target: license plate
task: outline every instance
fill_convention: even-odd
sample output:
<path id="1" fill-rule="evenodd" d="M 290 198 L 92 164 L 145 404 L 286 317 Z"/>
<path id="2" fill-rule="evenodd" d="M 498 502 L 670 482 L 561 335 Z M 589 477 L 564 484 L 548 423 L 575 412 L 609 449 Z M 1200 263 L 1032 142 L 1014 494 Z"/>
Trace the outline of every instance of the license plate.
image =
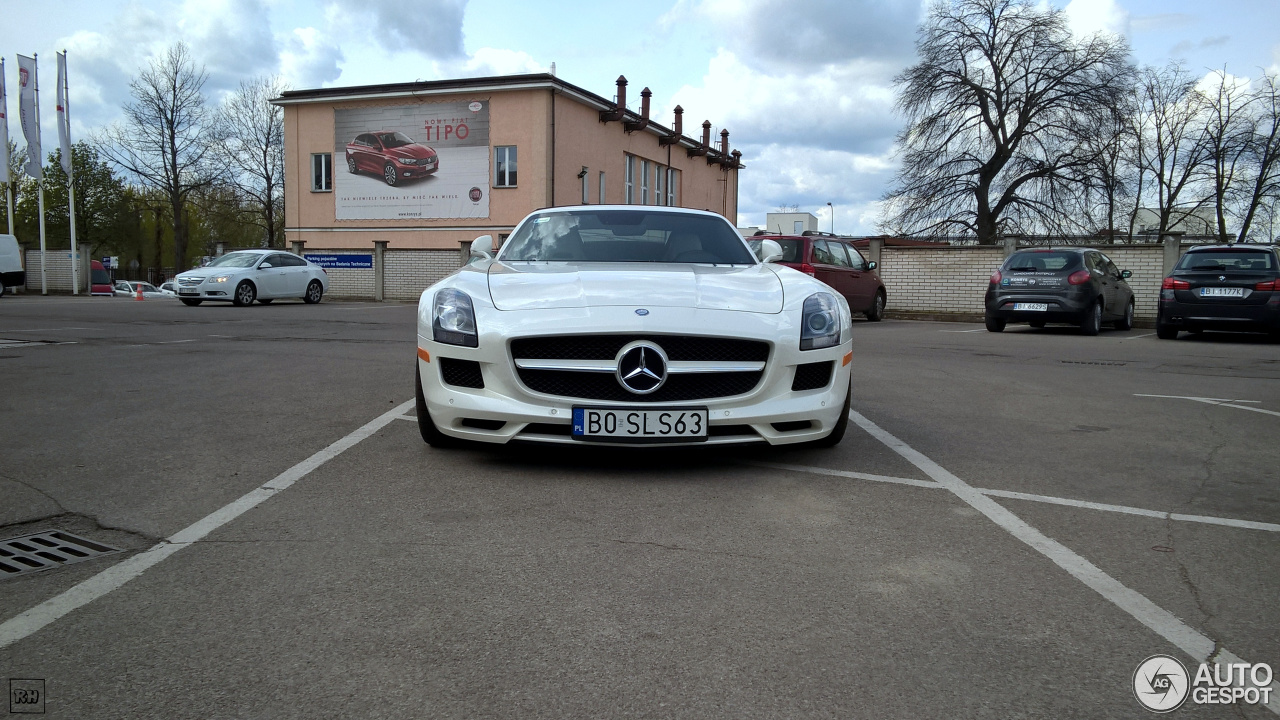
<path id="1" fill-rule="evenodd" d="M 1200 289 L 1200 297 L 1244 297 L 1244 289 L 1235 287 L 1204 287 Z"/>
<path id="2" fill-rule="evenodd" d="M 1047 312 L 1048 308 L 1048 303 L 1014 303 L 1013 311 L 1030 311 Z"/>
<path id="3" fill-rule="evenodd" d="M 575 407 L 573 411 L 572 436 L 576 439 L 587 439 L 618 442 L 659 442 L 677 440 L 705 440 L 707 436 L 708 409 L 704 408 L 654 409 Z"/>
<path id="4" fill-rule="evenodd" d="M 179 288 L 178 294 L 185 295 L 195 295 L 199 294 L 199 290 L 195 288 Z"/>

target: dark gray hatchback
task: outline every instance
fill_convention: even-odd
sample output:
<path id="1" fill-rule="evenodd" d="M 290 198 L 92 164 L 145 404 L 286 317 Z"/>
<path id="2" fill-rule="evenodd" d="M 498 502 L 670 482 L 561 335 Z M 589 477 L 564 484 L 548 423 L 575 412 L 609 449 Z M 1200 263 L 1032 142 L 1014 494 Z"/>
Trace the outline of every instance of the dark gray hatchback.
<path id="1" fill-rule="evenodd" d="M 1280 337 L 1280 255 L 1275 247 L 1256 244 L 1195 246 L 1185 253 L 1162 284 L 1156 328 L 1160 339 L 1175 339 L 1180 331 L 1221 330 L 1264 331 Z"/>
<path id="2" fill-rule="evenodd" d="M 1053 247 L 1021 250 L 1013 253 L 991 277 L 985 300 L 985 327 L 992 332 L 1002 332 L 1008 322 L 1026 322 L 1037 329 L 1048 323 L 1079 324 L 1084 335 L 1096 335 L 1104 322 L 1113 322 L 1117 329 L 1127 330 L 1133 326 L 1134 294 L 1126 281 L 1131 272 L 1119 270 L 1106 255 L 1093 248 Z"/>

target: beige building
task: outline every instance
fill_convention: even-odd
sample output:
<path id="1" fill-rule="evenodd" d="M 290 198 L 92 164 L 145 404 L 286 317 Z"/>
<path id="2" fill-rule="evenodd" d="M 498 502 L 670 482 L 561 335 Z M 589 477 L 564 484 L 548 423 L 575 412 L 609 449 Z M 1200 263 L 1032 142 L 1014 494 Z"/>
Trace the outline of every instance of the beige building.
<path id="1" fill-rule="evenodd" d="M 650 92 L 643 89 L 639 113 L 626 109 L 626 80 L 620 77 L 614 102 L 545 73 L 426 82 L 290 91 L 273 101 L 284 108 L 286 167 L 286 241 L 305 254 L 378 253 L 401 250 L 430 251 L 424 261 L 434 275 L 456 265 L 459 250 L 481 233 L 503 239 L 526 214 L 540 208 L 590 203 L 665 205 L 712 210 L 736 222 L 740 152 L 730 151 L 727 131 L 712 139 L 710 121 L 702 124 L 700 137 L 685 136 L 679 107 L 669 127 L 649 118 Z M 371 269 L 356 261 L 350 269 Z"/>

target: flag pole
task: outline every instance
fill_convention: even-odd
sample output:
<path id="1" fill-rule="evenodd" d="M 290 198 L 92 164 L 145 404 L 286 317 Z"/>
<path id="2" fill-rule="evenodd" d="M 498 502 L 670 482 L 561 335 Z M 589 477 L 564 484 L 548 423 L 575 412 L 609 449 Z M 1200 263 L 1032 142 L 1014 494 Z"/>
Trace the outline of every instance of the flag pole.
<path id="1" fill-rule="evenodd" d="M 43 171 L 38 182 L 38 200 L 40 256 L 41 260 L 41 285 L 42 295 L 48 295 L 47 285 L 46 246 Z M 39 105 L 38 64 L 38 53 L 33 53 L 34 65 L 37 71 L 34 81 L 34 87 L 35 105 L 34 109 L 37 131 L 39 127 Z M 36 158 L 36 162 L 42 164 L 42 158 Z"/>
<path id="2" fill-rule="evenodd" d="M 76 229 L 74 184 L 73 173 L 73 157 L 70 139 L 69 90 L 66 50 L 62 52 L 61 72 L 62 88 L 61 96 L 62 116 L 59 121 L 64 124 L 66 140 L 64 150 L 66 155 L 65 159 L 69 198 L 69 213 L 70 235 L 72 255 L 72 277 L 73 295 L 77 295 L 79 287 L 79 273 L 80 261 L 78 249 Z"/>
<path id="3" fill-rule="evenodd" d="M 6 164 L 4 176 L 9 179 L 5 184 L 5 191 L 8 227 L 8 235 L 14 235 L 14 221 L 13 192 L 14 179 L 8 171 L 9 156 L 7 143 L 8 137 L 7 107 L 0 107 L 0 114 L 4 115 L 4 128 L 3 139 L 6 144 L 3 155 Z M 4 59 L 0 56 L 0 85 L 3 85 L 5 68 Z M 7 104 L 7 89 L 2 98 Z M 24 268 L 26 260 L 24 256 L 23 260 Z"/>

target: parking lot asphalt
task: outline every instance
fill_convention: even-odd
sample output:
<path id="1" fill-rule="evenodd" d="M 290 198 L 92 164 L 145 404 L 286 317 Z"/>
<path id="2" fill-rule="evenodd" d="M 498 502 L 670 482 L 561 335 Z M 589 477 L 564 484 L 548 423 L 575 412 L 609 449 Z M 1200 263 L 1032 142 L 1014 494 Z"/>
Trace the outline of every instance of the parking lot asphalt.
<path id="1" fill-rule="evenodd" d="M 855 324 L 854 422 L 837 448 L 603 452 L 587 448 L 477 447 L 442 452 L 423 445 L 412 419 L 413 305 L 365 303 L 278 304 L 241 308 L 102 298 L 0 298 L 0 539 L 58 527 L 125 550 L 92 561 L 0 581 L 0 679 L 43 678 L 49 717 L 673 717 L 1142 717 L 1129 683 L 1139 661 L 1158 652 L 1199 661 L 1173 640 L 1280 666 L 1280 447 L 1280 346 L 1265 338 L 1206 333 L 1169 343 L 1142 329 L 1083 337 L 1068 328 L 987 333 L 979 325 L 899 321 Z M 1274 717 L 1261 707 L 1188 705 L 1175 714 L 1198 717 Z"/>

